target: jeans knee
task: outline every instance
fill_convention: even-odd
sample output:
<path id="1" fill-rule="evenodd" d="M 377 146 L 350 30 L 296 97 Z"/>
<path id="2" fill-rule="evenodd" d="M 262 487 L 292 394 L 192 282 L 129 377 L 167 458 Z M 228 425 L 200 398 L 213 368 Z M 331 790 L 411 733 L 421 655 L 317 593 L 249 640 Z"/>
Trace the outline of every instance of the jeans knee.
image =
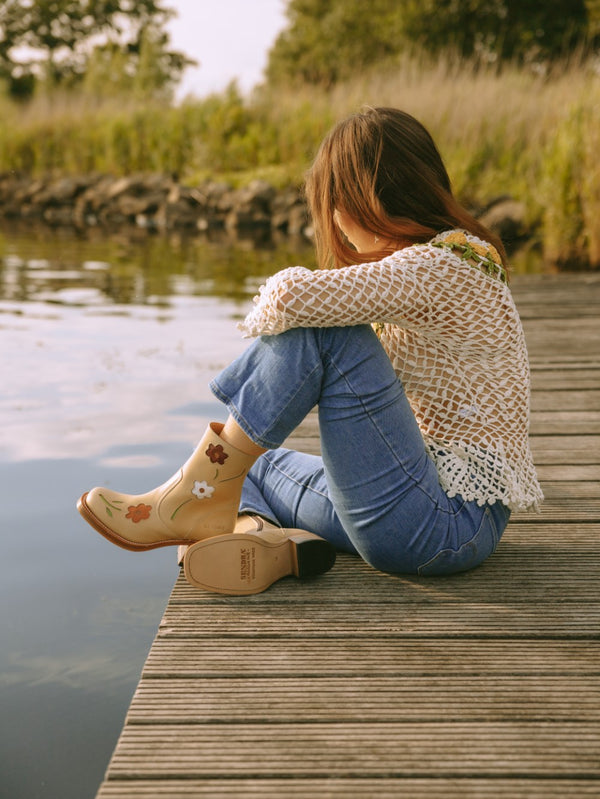
<path id="1" fill-rule="evenodd" d="M 416 574 L 417 568 L 408 554 L 398 552 L 398 546 L 392 548 L 386 548 L 378 547 L 374 550 L 361 548 L 360 553 L 363 560 L 374 569 L 382 573 L 391 575 L 398 574 Z"/>

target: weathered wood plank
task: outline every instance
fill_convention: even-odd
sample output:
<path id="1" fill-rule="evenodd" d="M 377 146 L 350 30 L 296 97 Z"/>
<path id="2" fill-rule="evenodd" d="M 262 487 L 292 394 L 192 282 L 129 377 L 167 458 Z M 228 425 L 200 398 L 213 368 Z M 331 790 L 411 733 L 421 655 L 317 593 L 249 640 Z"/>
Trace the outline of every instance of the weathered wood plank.
<path id="1" fill-rule="evenodd" d="M 575 352 L 564 358 L 560 358 L 552 357 L 551 351 L 547 348 L 539 353 L 533 353 L 529 350 L 529 355 L 530 371 L 535 374 L 537 371 L 546 372 L 560 371 L 565 373 L 565 379 L 574 370 L 597 370 L 600 366 L 600 354 L 585 355 Z"/>
<path id="2" fill-rule="evenodd" d="M 483 640 L 461 640 L 383 639 L 374 637 L 338 639 L 327 637 L 304 640 L 285 638 L 271 639 L 267 646 L 245 647 L 243 661 L 239 659 L 240 645 L 238 640 L 217 637 L 213 639 L 176 639 L 159 636 L 154 642 L 144 668 L 143 679 L 195 678 L 199 680 L 226 675 L 247 678 L 292 675 L 298 677 L 333 676 L 351 678 L 372 675 L 398 678 L 447 675 L 484 678 L 503 676 L 559 676 L 564 679 L 573 676 L 600 676 L 600 640 L 549 640 L 527 639 L 507 641 Z"/>
<path id="3" fill-rule="evenodd" d="M 215 638 L 217 634 L 260 643 L 261 639 L 284 636 L 291 638 L 353 637 L 357 639 L 375 637 L 461 638 L 466 637 L 515 639 L 520 638 L 600 638 L 600 603 L 556 602 L 546 601 L 535 608 L 525 602 L 512 604 L 477 602 L 461 603 L 445 598 L 442 608 L 434 602 L 390 607 L 385 604 L 333 604 L 329 606 L 267 603 L 244 606 L 222 605 L 216 614 L 213 604 L 175 605 L 167 609 L 159 630 L 160 637 L 181 638 Z M 439 599 L 444 594 L 440 588 Z"/>
<path id="4" fill-rule="evenodd" d="M 582 570 L 570 584 L 567 578 L 548 581 L 536 576 L 535 569 L 527 570 L 513 578 L 509 577 L 504 584 L 499 576 L 491 580 L 490 590 L 486 593 L 482 579 L 469 581 L 470 594 L 464 593 L 465 601 L 471 600 L 462 617 L 460 613 L 462 593 L 452 591 L 444 585 L 439 585 L 437 595 L 432 589 L 426 591 L 417 584 L 392 583 L 364 606 L 364 613 L 356 618 L 357 625 L 367 622 L 366 611 L 380 616 L 380 605 L 388 605 L 389 609 L 374 628 L 361 630 L 361 637 L 419 636 L 435 637 L 444 624 L 449 624 L 448 635 L 463 637 L 475 634 L 469 625 L 481 612 L 480 627 L 489 624 L 490 631 L 505 638 L 524 638 L 531 629 L 533 636 L 557 638 L 568 621 L 560 629 L 551 627 L 558 617 L 560 608 L 582 617 L 580 624 L 586 624 L 594 637 L 598 634 L 596 601 L 593 590 L 584 575 L 588 559 L 582 559 Z M 330 599 L 333 587 L 346 592 L 346 602 L 332 610 L 331 624 L 337 624 L 336 636 L 341 637 L 351 624 L 350 620 L 344 625 L 339 616 L 354 614 L 354 605 L 361 605 L 362 592 L 355 587 L 354 581 L 363 577 L 351 567 L 345 567 L 337 580 L 333 574 L 327 585 L 321 580 L 299 586 L 292 578 L 287 579 L 262 603 L 253 603 L 253 607 L 263 604 L 276 608 L 269 617 L 269 622 L 259 631 L 262 637 L 288 635 L 283 620 L 286 605 L 302 603 L 307 617 L 314 613 L 311 609 Z M 172 615 L 159 631 L 159 635 L 172 635 L 173 625 L 188 619 L 190 628 L 214 607 L 226 604 L 210 597 L 206 603 L 203 594 L 195 595 L 185 590 L 173 596 L 173 606 L 202 604 L 205 608 L 204 614 L 197 610 L 192 617 L 183 612 Z M 317 619 L 313 614 L 314 624 L 307 627 L 306 634 L 311 637 L 325 635 L 326 618 Z M 433 606 L 445 596 L 451 597 L 455 604 L 436 620 Z M 529 589 L 532 601 L 539 606 L 524 617 L 520 594 Z M 399 619 L 406 616 L 415 623 L 416 629 L 406 623 L 400 626 L 394 625 L 394 612 Z M 215 637 L 214 627 L 209 624 L 197 634 L 208 638 Z M 492 613 L 485 605 L 492 593 L 499 599 Z M 237 635 L 235 625 L 229 622 L 222 632 L 229 637 Z M 554 614 L 544 625 L 544 605 L 554 601 L 549 610 Z M 562 599 L 568 590 L 570 605 L 565 608 Z M 300 625 L 303 619 L 294 614 L 290 620 Z M 249 623 L 248 616 L 242 616 L 243 623 Z M 373 581 L 365 577 L 365 581 L 369 587 Z M 562 598 L 558 604 L 555 599 L 557 595 Z M 597 579 L 598 573 L 594 570 L 593 577 Z"/>
<path id="5" fill-rule="evenodd" d="M 554 435 L 561 434 L 572 435 L 583 434 L 583 435 L 600 433 L 600 411 L 575 411 L 565 410 L 561 411 L 549 410 L 537 410 L 531 412 L 531 423 L 530 427 L 532 435 Z"/>
<path id="6" fill-rule="evenodd" d="M 587 434 L 578 436 L 560 435 L 534 435 L 530 438 L 532 451 L 536 465 L 564 464 L 569 465 L 575 463 L 580 464 L 600 464 L 600 435 Z"/>
<path id="7" fill-rule="evenodd" d="M 569 481 L 592 481 L 597 482 L 600 478 L 600 464 L 595 463 L 547 465 L 542 463 L 536 469 L 540 482 L 549 481 L 558 481 L 562 479 Z"/>
<path id="8" fill-rule="evenodd" d="M 356 676 L 351 679 L 327 676 L 313 677 L 231 677 L 206 680 L 200 692 L 195 679 L 141 680 L 128 714 L 128 724 L 184 724 L 221 722 L 276 723 L 302 717 L 303 723 L 322 722 L 438 722 L 442 706 L 444 722 L 539 721 L 600 721 L 600 676 L 569 676 L 569 692 L 565 691 L 564 676 L 542 677 L 538 675 L 511 677 L 497 675 L 492 683 L 486 676 L 459 677 L 452 675 L 437 675 L 426 677 L 410 677 Z"/>
<path id="9" fill-rule="evenodd" d="M 539 521 L 548 522 L 571 521 L 583 521 L 596 522 L 600 521 L 600 501 L 595 496 L 589 497 L 584 501 L 574 501 L 568 498 L 546 494 L 545 500 L 541 507 L 540 514 L 524 513 L 515 512 L 511 518 L 511 525 L 518 521 L 522 523 L 530 522 L 535 524 Z M 597 491 L 597 482 L 590 481 L 584 484 L 582 480 L 578 485 L 590 485 L 592 489 Z M 547 492 L 547 484 L 543 487 Z"/>
<path id="10" fill-rule="evenodd" d="M 559 451 L 575 455 L 577 460 L 591 450 L 596 456 L 600 457 L 600 434 L 596 435 L 588 434 L 574 436 L 566 435 L 538 435 L 532 437 L 532 449 L 534 453 L 540 453 L 550 451 Z"/>
<path id="11" fill-rule="evenodd" d="M 559 408 L 568 408 L 570 412 L 577 411 L 600 411 L 600 389 L 593 389 L 577 390 L 570 387 L 563 389 L 554 389 L 549 391 L 539 390 L 532 392 L 531 407 L 532 412 L 552 410 Z"/>
<path id="12" fill-rule="evenodd" d="M 558 725 L 546 722 L 400 723 L 345 722 L 324 724 L 248 724 L 126 725 L 111 765 L 111 778 L 136 779 L 217 776 L 229 777 L 247 774 L 255 776 L 372 776 L 506 777 L 512 775 L 543 777 L 600 778 L 600 742 L 597 725 L 589 722 L 574 723 L 561 720 Z"/>
<path id="13" fill-rule="evenodd" d="M 559 449 L 549 450 L 538 450 L 534 447 L 532 449 L 536 466 L 559 465 L 571 466 L 575 459 L 578 466 L 600 463 L 600 454 L 597 448 L 593 448 L 571 451 L 567 451 Z"/>
<path id="14" fill-rule="evenodd" d="M 372 775 L 368 778 L 354 777 L 347 779 L 327 776 L 320 779 L 275 778 L 267 779 L 251 777 L 247 779 L 230 778 L 224 779 L 142 780 L 104 783 L 97 799 L 241 799 L 297 799 L 311 797 L 322 799 L 367 799 L 372 796 L 381 799 L 584 799 L 598 796 L 599 784 L 594 778 L 576 780 L 523 778 L 519 779 L 439 778 L 392 778 Z"/>
<path id="15" fill-rule="evenodd" d="M 332 612 L 332 623 L 339 623 L 340 614 L 354 614 L 353 605 L 363 605 L 364 594 L 355 584 L 356 579 L 364 581 L 365 587 L 377 592 L 376 596 L 370 596 L 364 610 L 379 615 L 379 605 L 389 605 L 386 615 L 371 632 L 368 627 L 360 633 L 367 637 L 381 635 L 385 625 L 395 613 L 401 618 L 407 615 L 417 623 L 423 622 L 423 635 L 427 625 L 433 625 L 433 632 L 444 624 L 452 624 L 447 633 L 469 635 L 468 620 L 486 609 L 480 621 L 483 627 L 487 622 L 499 635 L 502 618 L 507 622 L 502 636 L 511 637 L 508 626 L 514 623 L 515 637 L 527 637 L 521 626 L 524 622 L 522 592 L 531 592 L 531 603 L 539 606 L 526 617 L 536 636 L 546 630 L 552 638 L 555 632 L 541 621 L 536 627 L 536 618 L 544 615 L 544 604 L 554 602 L 559 595 L 561 608 L 566 594 L 574 614 L 583 616 L 580 624 L 589 623 L 595 632 L 594 621 L 597 617 L 595 593 L 589 582 L 600 576 L 596 567 L 587 578 L 590 555 L 579 559 L 580 566 L 577 572 L 573 569 L 568 576 L 561 576 L 562 567 L 568 565 L 568 558 L 562 558 L 546 580 L 533 565 L 503 579 L 501 573 L 481 572 L 477 578 L 465 576 L 464 590 L 456 590 L 448 583 L 431 586 L 398 578 L 380 589 L 377 580 L 382 578 L 376 573 L 365 575 L 352 564 L 338 567 L 337 573 L 331 573 L 329 579 L 300 584 L 291 577 L 272 590 L 263 603 L 253 602 L 253 606 L 267 605 L 279 607 L 278 616 L 286 613 L 282 606 L 302 603 L 308 616 L 312 613 L 311 608 L 332 600 L 332 590 L 345 591 L 344 602 Z M 195 594 L 183 587 L 173 595 L 172 606 L 202 604 L 210 616 L 209 607 L 228 603 L 201 593 Z M 448 602 L 452 599 L 456 604 L 435 622 L 434 606 L 444 598 Z M 495 614 L 488 617 L 486 604 L 496 597 Z M 202 637 L 213 637 L 214 627 L 202 629 Z M 394 634 L 401 636 L 410 633 L 403 627 L 394 627 Z M 222 631 L 229 636 L 236 635 L 235 627 L 228 626 Z M 319 632 L 308 626 L 306 633 L 318 638 Z M 158 633 L 170 635 L 171 623 Z M 515 555 L 506 558 L 506 565 L 515 564 Z M 269 635 L 270 626 L 266 624 L 261 632 L 265 636 Z M 464 603 L 468 603 L 464 618 L 459 615 Z M 169 622 L 182 623 L 179 614 L 174 619 L 169 616 Z M 282 622 L 277 635 L 287 634 Z M 356 617 L 356 622 L 366 622 L 365 615 Z M 491 586 L 486 592 L 486 576 Z M 417 636 L 419 629 L 411 630 Z M 276 620 L 270 617 L 272 625 Z"/>
<path id="16" fill-rule="evenodd" d="M 597 390 L 600 385 L 600 365 L 596 365 L 595 368 L 584 368 L 570 367 L 563 364 L 552 366 L 545 365 L 537 367 L 532 363 L 531 374 L 532 391 L 569 388 L 577 390 L 592 389 Z"/>
<path id="17" fill-rule="evenodd" d="M 547 357 L 554 359 L 567 357 L 571 353 L 576 352 L 579 358 L 584 357 L 596 358 L 600 349 L 600 332 L 597 315 L 588 317 L 556 319 L 548 318 L 533 320 L 523 317 L 523 326 L 529 351 L 535 352 L 538 363 L 541 359 L 540 353 L 547 353 Z M 547 349 L 550 341 L 552 345 L 551 350 Z"/>
<path id="18" fill-rule="evenodd" d="M 588 500 L 600 497 L 600 482 L 562 481 L 544 481 L 543 488 L 546 501 L 557 500 L 572 500 L 572 506 L 575 507 L 582 504 L 581 500 Z"/>

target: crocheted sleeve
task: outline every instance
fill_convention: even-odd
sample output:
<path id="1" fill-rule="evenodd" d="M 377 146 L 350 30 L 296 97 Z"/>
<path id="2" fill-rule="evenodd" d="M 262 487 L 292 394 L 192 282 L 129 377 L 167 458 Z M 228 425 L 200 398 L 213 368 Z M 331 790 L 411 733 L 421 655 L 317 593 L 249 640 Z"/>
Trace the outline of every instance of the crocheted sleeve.
<path id="1" fill-rule="evenodd" d="M 294 327 L 315 327 L 348 326 L 366 323 L 410 321 L 408 317 L 418 313 L 418 305 L 423 302 L 425 292 L 416 290 L 418 281 L 413 268 L 419 262 L 416 258 L 391 256 L 378 262 L 329 270 L 312 271 L 304 267 L 289 267 L 269 278 L 254 299 L 255 306 L 239 327 L 246 337 L 277 334 Z M 421 252 L 419 260 L 422 264 L 425 253 Z"/>

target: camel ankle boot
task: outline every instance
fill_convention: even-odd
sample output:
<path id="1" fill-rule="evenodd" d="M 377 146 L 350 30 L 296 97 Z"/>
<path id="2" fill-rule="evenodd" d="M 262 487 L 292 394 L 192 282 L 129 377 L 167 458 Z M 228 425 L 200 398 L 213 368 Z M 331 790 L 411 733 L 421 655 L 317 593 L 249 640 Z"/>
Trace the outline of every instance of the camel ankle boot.
<path id="1" fill-rule="evenodd" d="M 320 537 L 305 530 L 278 528 L 260 517 L 243 515 L 238 517 L 234 532 L 228 535 L 219 535 L 187 547 L 183 557 L 184 575 L 192 586 L 213 592 L 232 595 L 248 595 L 262 592 L 283 577 L 290 575 L 303 579 L 315 577 L 326 572 L 333 567 L 336 557 L 335 547 Z"/>
<path id="2" fill-rule="evenodd" d="M 243 482 L 256 457 L 239 451 L 218 436 L 224 425 L 211 422 L 197 448 L 182 468 L 165 483 L 146 494 L 134 495 L 119 493 L 103 488 L 95 488 L 81 497 L 78 503 L 78 510 L 87 522 L 110 541 L 123 548 L 135 551 L 143 551 L 163 546 L 189 544 L 211 536 L 232 532 L 235 527 Z"/>

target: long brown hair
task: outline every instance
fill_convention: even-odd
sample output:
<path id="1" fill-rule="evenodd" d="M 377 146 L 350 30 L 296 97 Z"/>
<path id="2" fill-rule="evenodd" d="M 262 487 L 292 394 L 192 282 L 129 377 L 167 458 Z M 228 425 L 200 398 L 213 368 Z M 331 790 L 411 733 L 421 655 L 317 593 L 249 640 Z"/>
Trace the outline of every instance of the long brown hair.
<path id="1" fill-rule="evenodd" d="M 395 243 L 384 254 L 409 245 L 427 241 L 439 232 L 454 228 L 461 228 L 494 245 L 506 264 L 505 250 L 500 239 L 457 202 L 452 193 L 449 177 L 434 141 L 423 125 L 410 115 L 397 109 L 381 107 L 369 109 L 351 116 L 337 124 L 324 139 L 306 179 L 305 191 L 314 226 L 318 261 L 321 266 L 341 266 L 366 262 L 382 255 L 382 249 L 360 253 L 350 246 L 334 221 L 335 209 L 345 213 L 363 229 L 373 233 L 374 238 Z"/>

